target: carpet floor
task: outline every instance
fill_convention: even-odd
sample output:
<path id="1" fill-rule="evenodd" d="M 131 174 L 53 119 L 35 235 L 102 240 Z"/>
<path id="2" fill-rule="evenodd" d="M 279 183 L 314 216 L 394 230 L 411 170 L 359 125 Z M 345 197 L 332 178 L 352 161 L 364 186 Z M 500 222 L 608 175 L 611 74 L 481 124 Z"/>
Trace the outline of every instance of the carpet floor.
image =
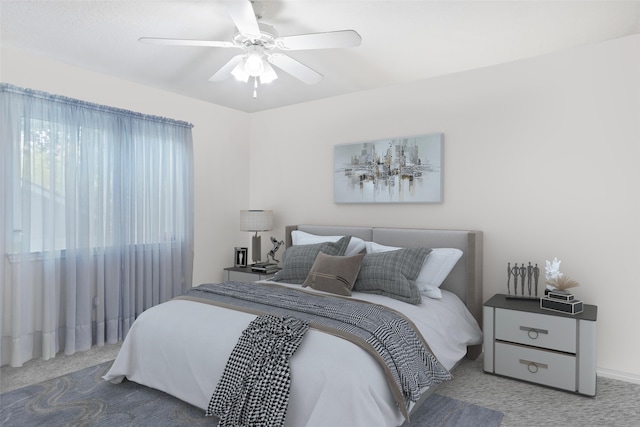
<path id="1" fill-rule="evenodd" d="M 588 397 L 484 373 L 482 356 L 475 360 L 463 359 L 452 372 L 454 376 L 453 380 L 439 386 L 438 395 L 449 397 L 458 401 L 472 404 L 504 413 L 500 427 L 554 427 L 558 426 L 577 427 L 640 427 L 640 384 L 631 383 L 598 376 L 596 397 Z M 31 360 L 19 368 L 4 366 L 0 368 L 0 391 L 5 393 L 109 361 L 113 361 L 120 348 L 120 344 L 110 344 L 103 347 L 97 347 L 69 356 L 58 354 L 55 358 L 45 361 L 38 359 Z M 4 406 L 3 397 L 0 393 L 0 408 Z M 0 413 L 0 425 L 4 424 Z M 423 424 L 427 426 L 436 424 Z"/>
<path id="2" fill-rule="evenodd" d="M 7 427 L 30 426 L 89 426 L 93 427 L 130 426 L 209 426 L 217 424 L 214 418 L 204 417 L 204 411 L 156 390 L 126 381 L 120 384 L 112 384 L 101 379 L 111 365 L 110 361 L 1 394 L 0 425 Z M 411 427 L 442 427 L 465 426 L 494 427 L 500 425 L 503 413 L 441 395 L 433 394 L 412 418 Z"/>

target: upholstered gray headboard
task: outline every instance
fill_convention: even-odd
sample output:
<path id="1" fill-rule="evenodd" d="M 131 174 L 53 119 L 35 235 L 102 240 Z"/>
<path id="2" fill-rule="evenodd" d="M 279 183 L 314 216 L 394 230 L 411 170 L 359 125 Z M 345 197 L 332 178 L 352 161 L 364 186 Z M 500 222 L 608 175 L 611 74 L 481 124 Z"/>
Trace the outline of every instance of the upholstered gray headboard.
<path id="1" fill-rule="evenodd" d="M 440 288 L 453 292 L 464 301 L 470 312 L 482 328 L 483 270 L 483 236 L 481 231 L 471 230 L 410 229 L 406 228 L 347 226 L 301 225 L 286 226 L 286 247 L 292 246 L 291 231 L 299 230 L 318 235 L 349 235 L 386 245 L 404 247 L 457 248 L 463 251 L 463 255 Z M 474 358 L 481 353 L 481 345 L 468 348 L 468 357 Z"/>

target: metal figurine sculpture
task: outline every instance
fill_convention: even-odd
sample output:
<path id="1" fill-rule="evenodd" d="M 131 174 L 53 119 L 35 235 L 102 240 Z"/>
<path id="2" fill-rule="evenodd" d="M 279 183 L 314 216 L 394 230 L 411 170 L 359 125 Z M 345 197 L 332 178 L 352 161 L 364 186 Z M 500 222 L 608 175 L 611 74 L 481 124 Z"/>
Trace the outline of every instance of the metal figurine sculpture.
<path id="1" fill-rule="evenodd" d="M 268 252 L 267 257 L 268 258 L 270 257 L 274 263 L 278 263 L 280 261 L 276 259 L 275 258 L 275 253 L 279 250 L 280 246 L 284 244 L 284 241 L 278 241 L 275 237 L 271 236 L 270 239 L 273 245 L 273 248 Z"/>
<path id="2" fill-rule="evenodd" d="M 512 267 L 511 272 L 514 277 L 514 295 L 517 295 L 517 289 L 519 270 L 518 265 L 519 264 L 515 263 L 513 269 Z"/>
<path id="3" fill-rule="evenodd" d="M 507 298 L 529 300 L 539 300 L 538 295 L 538 283 L 540 271 L 536 263 L 534 267 L 530 261 L 527 266 L 524 262 L 520 264 L 514 262 L 513 267 L 510 261 L 507 265 Z M 513 294 L 511 294 L 511 281 L 513 277 Z M 518 295 L 518 287 L 520 287 L 521 292 Z M 525 294 L 525 282 L 527 292 Z"/>

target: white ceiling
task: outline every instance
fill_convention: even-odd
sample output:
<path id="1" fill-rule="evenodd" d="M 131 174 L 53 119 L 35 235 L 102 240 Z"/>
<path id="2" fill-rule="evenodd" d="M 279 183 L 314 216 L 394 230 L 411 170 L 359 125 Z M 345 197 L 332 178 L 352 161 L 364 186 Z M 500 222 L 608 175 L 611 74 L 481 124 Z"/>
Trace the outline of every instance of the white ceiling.
<path id="1" fill-rule="evenodd" d="M 260 87 L 257 100 L 252 97 L 252 85 L 230 79 L 216 84 L 207 80 L 239 50 L 234 49 L 145 45 L 137 41 L 141 36 L 213 40 L 231 40 L 236 30 L 226 10 L 225 1 L 114 0 L 110 1 L 81 0 L 71 1 L 24 1 L 0 0 L 1 40 L 3 45 L 49 57 L 76 66 L 247 112 L 254 112 L 374 88 L 419 80 L 525 58 L 633 34 L 640 33 L 640 1 L 493 1 L 271 0 L 255 2 L 254 6 L 262 16 L 262 22 L 273 25 L 281 36 L 348 29 L 356 30 L 362 37 L 362 45 L 354 48 L 287 52 L 291 56 L 326 76 L 319 84 L 309 86 L 280 71 L 277 81 Z"/>

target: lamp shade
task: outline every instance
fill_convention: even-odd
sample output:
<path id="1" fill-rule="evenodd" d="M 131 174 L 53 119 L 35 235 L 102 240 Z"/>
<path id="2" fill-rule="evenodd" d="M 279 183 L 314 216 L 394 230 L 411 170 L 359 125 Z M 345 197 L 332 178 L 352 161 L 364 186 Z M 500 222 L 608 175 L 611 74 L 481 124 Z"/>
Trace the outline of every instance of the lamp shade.
<path id="1" fill-rule="evenodd" d="M 240 230 L 243 231 L 257 232 L 262 231 L 268 231 L 272 229 L 273 223 L 273 211 L 269 210 L 240 210 Z"/>

